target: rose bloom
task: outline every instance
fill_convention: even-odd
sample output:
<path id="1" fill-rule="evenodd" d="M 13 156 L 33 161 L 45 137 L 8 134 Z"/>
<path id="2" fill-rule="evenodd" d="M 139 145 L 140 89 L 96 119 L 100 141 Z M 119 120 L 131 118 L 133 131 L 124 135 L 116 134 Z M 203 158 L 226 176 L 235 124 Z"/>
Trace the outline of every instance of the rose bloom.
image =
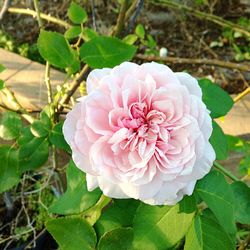
<path id="1" fill-rule="evenodd" d="M 88 95 L 79 99 L 79 103 L 68 113 L 63 128 L 64 137 L 72 150 L 72 157 L 77 167 L 86 172 L 87 186 L 90 192 L 98 186 L 105 195 L 114 198 L 134 198 L 153 205 L 173 205 L 182 199 L 184 195 L 192 195 L 197 180 L 205 176 L 210 170 L 215 158 L 215 153 L 209 141 L 212 131 L 212 124 L 209 112 L 202 100 L 202 93 L 196 79 L 186 73 L 175 73 L 167 66 L 153 62 L 140 65 L 133 63 L 126 62 L 112 69 L 107 68 L 92 70 L 87 79 L 87 89 Z"/>

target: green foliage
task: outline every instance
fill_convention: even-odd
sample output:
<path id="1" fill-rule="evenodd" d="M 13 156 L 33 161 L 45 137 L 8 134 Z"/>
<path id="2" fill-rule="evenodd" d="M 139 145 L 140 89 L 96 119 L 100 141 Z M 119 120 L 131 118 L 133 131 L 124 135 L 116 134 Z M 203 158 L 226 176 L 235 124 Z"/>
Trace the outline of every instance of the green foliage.
<path id="1" fill-rule="evenodd" d="M 231 184 L 231 187 L 233 191 L 235 200 L 235 215 L 236 221 L 241 223 L 244 224 L 250 224 L 250 189 L 245 183 L 238 181 Z"/>
<path id="2" fill-rule="evenodd" d="M 18 137 L 19 137 L 21 129 L 22 129 L 22 122 L 20 116 L 14 112 L 8 111 L 9 112 L 4 112 L 0 120 L 0 138 L 4 139 L 5 140 L 12 140 L 17 138 Z"/>
<path id="3" fill-rule="evenodd" d="M 195 212 L 195 204 L 194 199 L 190 197 L 186 197 L 178 204 L 174 206 L 152 206 L 141 203 L 135 215 L 134 222 L 134 241 L 133 243 L 134 249 L 151 249 L 151 250 L 155 249 L 159 250 L 162 249 L 166 249 L 172 247 L 180 241 L 185 235 L 192 222 Z"/>
<path id="4" fill-rule="evenodd" d="M 4 65 L 0 64 L 0 73 L 4 71 L 6 69 Z"/>
<path id="5" fill-rule="evenodd" d="M 47 229 L 57 242 L 61 250 L 91 250 L 95 249 L 96 241 L 96 237 L 95 233 L 93 229 L 87 222 L 87 221 L 81 218 L 70 218 L 64 217 L 66 218 L 60 218 L 54 219 L 47 221 L 46 226 Z"/>
<path id="6" fill-rule="evenodd" d="M 30 170 L 33 170 L 41 166 L 47 161 L 49 154 L 49 145 L 48 141 L 46 137 L 35 137 L 31 132 L 30 127 L 25 127 L 27 128 L 24 128 L 20 137 L 18 141 L 19 147 L 20 145 L 19 152 L 19 159 L 20 169 L 22 172 Z"/>
<path id="7" fill-rule="evenodd" d="M 87 21 L 87 14 L 85 10 L 80 6 L 77 4 L 73 2 L 70 5 L 69 9 L 68 10 L 68 16 L 72 22 L 78 24 L 83 23 Z"/>
<path id="8" fill-rule="evenodd" d="M 44 63 L 44 61 L 42 57 L 40 56 L 36 43 L 32 44 L 24 43 L 23 44 L 19 44 L 14 41 L 13 37 L 8 34 L 4 32 L 0 29 L 0 47 L 5 49 L 9 51 L 17 53 L 34 61 L 37 61 L 41 63 Z"/>
<path id="9" fill-rule="evenodd" d="M 113 249 L 126 250 L 132 250 L 133 232 L 132 228 L 118 228 L 116 229 L 115 229 L 106 233 L 106 234 L 102 236 L 98 244 L 98 250 L 109 250 Z"/>
<path id="10" fill-rule="evenodd" d="M 75 214 L 80 213 L 86 210 L 95 204 L 101 196 L 101 192 L 97 189 L 92 192 L 88 192 L 86 184 L 85 174 L 80 170 L 79 170 L 71 160 L 67 168 L 67 191 L 50 207 L 49 211 L 53 213 L 62 214 L 66 215 L 69 214 Z"/>
<path id="11" fill-rule="evenodd" d="M 203 101 L 211 112 L 211 114 L 210 114 L 212 118 L 217 118 L 223 116 L 225 116 L 232 107 L 233 105 L 233 101 L 231 97 L 222 89 L 218 86 L 207 79 L 201 79 L 198 81 L 202 90 L 203 96 Z"/>
<path id="12" fill-rule="evenodd" d="M 247 175 L 246 174 L 250 175 L 250 141 L 246 141 L 238 137 L 227 135 L 228 148 L 230 152 L 231 151 L 239 152 L 243 154 L 243 156 L 240 161 L 239 168 L 239 173 L 243 175 Z"/>
<path id="13" fill-rule="evenodd" d="M 75 57 L 66 39 L 60 33 L 41 30 L 38 40 L 38 48 L 41 55 L 41 56 L 51 64 L 57 67 L 62 68 L 66 68 L 71 66 L 73 61 L 74 61 Z"/>
<path id="14" fill-rule="evenodd" d="M 0 193 L 5 191 L 11 188 L 19 182 L 20 177 L 18 159 L 18 155 L 16 149 L 6 145 L 0 145 Z"/>
<path id="15" fill-rule="evenodd" d="M 207 209 L 200 215 L 196 216 L 186 236 L 186 240 L 184 250 L 210 250 L 214 249 L 227 250 L 235 250 L 235 243 L 233 239 L 223 229 L 218 223 L 216 219 L 212 213 Z"/>
<path id="16" fill-rule="evenodd" d="M 145 35 L 145 31 L 143 25 L 139 24 L 136 26 L 135 33 L 140 39 L 144 39 Z"/>
<path id="17" fill-rule="evenodd" d="M 127 35 L 124 39 L 123 37 L 123 42 L 125 42 L 127 44 L 132 45 L 136 42 L 138 38 L 137 35 L 133 34 L 131 34 Z"/>
<path id="18" fill-rule="evenodd" d="M 125 61 L 132 59 L 136 51 L 136 49 L 134 46 L 123 43 L 122 41 L 116 38 L 107 37 L 103 36 L 98 36 L 83 44 L 80 49 L 80 53 L 81 59 L 91 67 L 94 68 L 113 67 Z"/>
<path id="19" fill-rule="evenodd" d="M 235 234 L 236 230 L 235 224 L 234 205 L 235 199 L 234 201 L 234 196 L 232 190 L 230 186 L 227 182 L 222 174 L 217 171 L 212 171 L 197 183 L 196 191 L 202 199 L 208 206 L 212 211 L 220 224 L 225 231 L 230 234 Z"/>
<path id="20" fill-rule="evenodd" d="M 84 41 L 88 41 L 98 36 L 98 35 L 93 29 L 89 28 L 83 28 L 82 30 L 81 37 L 82 37 Z"/>
<path id="21" fill-rule="evenodd" d="M 53 127 L 49 136 L 49 139 L 50 143 L 54 145 L 58 148 L 65 150 L 65 151 L 70 153 L 71 151 L 71 150 L 69 146 L 65 140 L 63 134 L 62 135 L 62 130 L 63 122 L 59 122 Z"/>
<path id="22" fill-rule="evenodd" d="M 0 91 L 5 88 L 5 84 L 3 80 L 0 79 Z"/>
<path id="23" fill-rule="evenodd" d="M 124 227 L 128 227 L 132 226 L 133 222 L 133 219 L 137 208 L 139 204 L 139 201 L 131 199 L 125 199 L 123 200 L 113 200 L 113 201 L 112 205 L 105 210 L 102 214 L 99 220 L 96 222 L 95 227 L 99 237 L 100 236 L 101 236 L 108 232 L 117 228 Z"/>
<path id="24" fill-rule="evenodd" d="M 31 124 L 30 129 L 31 133 L 36 137 L 41 138 L 46 137 L 48 136 L 51 129 L 52 124 L 51 123 L 50 119 L 48 115 L 44 110 L 40 115 L 40 119 L 35 121 Z"/>
<path id="25" fill-rule="evenodd" d="M 212 121 L 213 131 L 211 136 L 209 140 L 215 151 L 217 160 L 222 160 L 227 158 L 228 154 L 227 139 L 223 131 L 219 125 L 214 121 Z"/>
<path id="26" fill-rule="evenodd" d="M 68 40 L 73 39 L 79 37 L 79 36 L 81 33 L 81 27 L 79 26 L 73 26 L 71 27 L 66 31 L 64 35 L 66 39 L 67 38 Z"/>

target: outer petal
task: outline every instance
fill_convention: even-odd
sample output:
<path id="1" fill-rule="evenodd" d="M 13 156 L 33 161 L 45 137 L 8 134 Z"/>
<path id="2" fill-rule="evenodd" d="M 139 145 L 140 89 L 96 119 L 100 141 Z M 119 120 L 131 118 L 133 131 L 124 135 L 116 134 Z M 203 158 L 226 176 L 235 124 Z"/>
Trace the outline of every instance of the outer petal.
<path id="1" fill-rule="evenodd" d="M 77 122 L 79 118 L 79 114 L 81 117 L 81 107 L 82 103 L 77 103 L 74 108 L 67 114 L 66 119 L 63 125 L 62 132 L 63 130 L 64 137 L 67 143 L 71 146 L 75 135 L 76 130 Z"/>
<path id="2" fill-rule="evenodd" d="M 138 77 L 142 80 L 144 80 L 146 75 L 147 74 L 152 76 L 156 82 L 157 84 L 157 88 L 162 87 L 164 87 L 170 84 L 175 84 L 180 85 L 180 83 L 178 79 L 174 73 L 168 66 L 161 64 L 153 62 L 149 63 L 145 63 L 141 65 L 137 73 L 137 77 Z"/>
<path id="3" fill-rule="evenodd" d="M 193 77 L 187 73 L 181 72 L 177 72 L 179 73 L 175 73 L 176 76 L 179 80 L 181 84 L 186 86 L 191 94 L 195 95 L 201 98 L 202 97 L 202 93 L 201 88 L 200 88 L 197 80 Z"/>
<path id="4" fill-rule="evenodd" d="M 88 174 L 86 174 L 87 187 L 88 191 L 92 191 L 96 188 L 98 187 L 98 180 L 96 176 Z"/>
<path id="5" fill-rule="evenodd" d="M 130 198 L 130 196 L 127 196 L 120 187 L 120 185 L 114 183 L 102 176 L 98 176 L 97 178 L 100 189 L 103 191 L 104 195 L 108 196 L 108 197 L 120 199 L 125 198 Z"/>
<path id="6" fill-rule="evenodd" d="M 87 89 L 87 93 L 89 93 L 93 90 L 99 86 L 101 79 L 105 76 L 110 74 L 111 70 L 110 68 L 104 68 L 102 69 L 96 69 L 90 72 L 88 76 L 86 81 Z"/>

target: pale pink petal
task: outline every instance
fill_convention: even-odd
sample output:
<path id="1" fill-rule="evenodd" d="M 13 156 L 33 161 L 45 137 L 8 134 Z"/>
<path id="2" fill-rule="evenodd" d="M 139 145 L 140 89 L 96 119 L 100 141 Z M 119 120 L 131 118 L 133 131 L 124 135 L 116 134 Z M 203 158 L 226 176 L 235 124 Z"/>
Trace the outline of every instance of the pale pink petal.
<path id="1" fill-rule="evenodd" d="M 90 174 L 86 174 L 86 179 L 88 192 L 89 190 L 90 192 L 97 188 L 99 186 L 98 184 L 98 180 L 96 176 Z"/>
<path id="2" fill-rule="evenodd" d="M 193 77 L 187 73 L 183 72 L 177 72 L 175 74 L 179 80 L 179 82 L 183 85 L 187 87 L 190 93 L 190 94 L 195 95 L 201 98 L 202 97 L 202 93 L 201 88 L 200 88 L 197 80 Z"/>
<path id="3" fill-rule="evenodd" d="M 98 87 L 102 78 L 110 74 L 111 70 L 110 68 L 105 68 L 101 69 L 96 69 L 91 71 L 88 76 L 86 81 L 87 89 L 87 93 L 89 94 L 90 92 Z"/>

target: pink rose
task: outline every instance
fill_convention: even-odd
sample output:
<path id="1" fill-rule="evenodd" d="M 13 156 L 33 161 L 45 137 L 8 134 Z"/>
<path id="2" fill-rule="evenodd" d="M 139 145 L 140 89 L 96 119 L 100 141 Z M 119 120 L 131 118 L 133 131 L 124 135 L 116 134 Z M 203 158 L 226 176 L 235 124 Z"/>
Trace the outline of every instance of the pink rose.
<path id="1" fill-rule="evenodd" d="M 141 200 L 146 203 L 156 205 L 173 205 L 182 199 L 184 195 L 191 195 L 197 180 L 205 176 L 210 170 L 215 158 L 214 150 L 208 140 L 212 132 L 212 125 L 208 110 L 202 100 L 202 93 L 196 79 L 186 73 L 174 73 L 171 69 L 164 65 L 152 62 L 140 65 L 126 62 L 112 69 L 95 69 L 89 75 L 87 81 L 88 96 L 80 98 L 79 102 L 67 116 L 63 128 L 63 132 L 66 140 L 72 149 L 72 156 L 75 163 L 82 171 L 86 172 L 87 184 L 89 192 L 99 186 L 106 196 L 117 198 L 132 198 Z"/>

